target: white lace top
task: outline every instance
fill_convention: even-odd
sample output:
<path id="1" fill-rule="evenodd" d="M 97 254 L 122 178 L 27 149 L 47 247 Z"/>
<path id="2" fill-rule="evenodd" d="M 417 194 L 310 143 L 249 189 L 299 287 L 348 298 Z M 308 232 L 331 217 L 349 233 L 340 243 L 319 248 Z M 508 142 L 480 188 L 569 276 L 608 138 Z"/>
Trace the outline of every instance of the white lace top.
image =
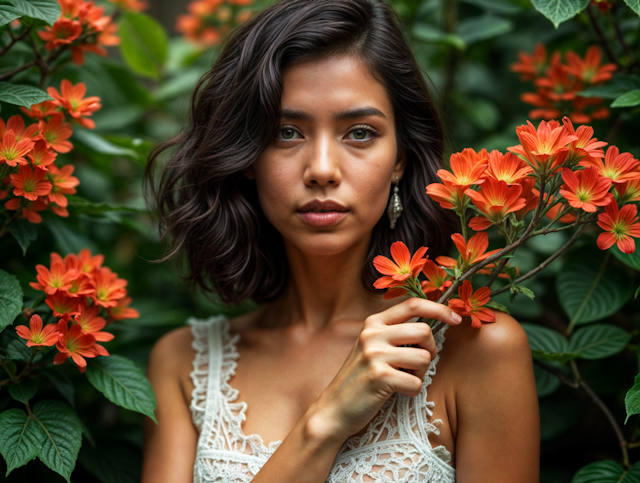
<path id="1" fill-rule="evenodd" d="M 194 483 L 220 482 L 225 483 L 250 482 L 282 442 L 275 441 L 266 446 L 259 434 L 245 435 L 241 427 L 248 406 L 245 402 L 237 401 L 238 391 L 229 384 L 230 377 L 234 375 L 239 354 L 235 348 L 241 334 L 229 334 L 229 319 L 222 314 L 205 320 L 188 318 L 194 340 L 192 346 L 196 351 L 191 378 L 195 386 L 190 407 L 194 423 L 200 434 L 194 468 Z M 414 398 L 396 392 L 384 403 L 378 416 L 370 422 L 364 435 L 349 437 L 338 451 L 326 483 L 401 482 L 455 483 L 455 469 L 448 464 L 452 457 L 443 445 L 432 448 L 428 438 L 429 433 L 439 434 L 440 419 L 429 422 L 434 403 L 427 400 L 427 388 L 435 374 L 447 325 L 435 335 L 438 352 L 425 375 L 421 394 Z"/>

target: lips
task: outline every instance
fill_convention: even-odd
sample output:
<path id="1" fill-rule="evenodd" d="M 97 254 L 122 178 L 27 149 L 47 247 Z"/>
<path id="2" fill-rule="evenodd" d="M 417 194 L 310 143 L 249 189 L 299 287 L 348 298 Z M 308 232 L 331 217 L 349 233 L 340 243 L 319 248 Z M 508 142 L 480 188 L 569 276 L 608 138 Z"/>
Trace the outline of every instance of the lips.
<path id="1" fill-rule="evenodd" d="M 324 212 L 344 212 L 348 211 L 344 206 L 337 202 L 332 200 L 322 200 L 316 199 L 302 206 L 298 211 L 303 212 L 315 212 L 319 213 Z"/>

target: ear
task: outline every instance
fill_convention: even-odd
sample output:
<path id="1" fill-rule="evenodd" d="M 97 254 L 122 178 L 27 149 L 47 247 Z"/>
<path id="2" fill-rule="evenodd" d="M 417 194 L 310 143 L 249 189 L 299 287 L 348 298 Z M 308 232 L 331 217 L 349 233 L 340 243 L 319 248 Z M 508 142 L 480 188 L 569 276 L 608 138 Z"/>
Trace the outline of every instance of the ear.
<path id="1" fill-rule="evenodd" d="M 248 168 L 244 171 L 244 173 L 245 177 L 251 180 L 255 180 L 255 174 L 252 166 Z"/>
<path id="2" fill-rule="evenodd" d="M 406 156 L 406 152 L 403 146 L 401 146 L 399 151 L 397 160 L 394 169 L 392 176 L 394 181 L 396 175 L 398 179 L 402 179 L 404 172 L 406 168 L 407 161 Z"/>

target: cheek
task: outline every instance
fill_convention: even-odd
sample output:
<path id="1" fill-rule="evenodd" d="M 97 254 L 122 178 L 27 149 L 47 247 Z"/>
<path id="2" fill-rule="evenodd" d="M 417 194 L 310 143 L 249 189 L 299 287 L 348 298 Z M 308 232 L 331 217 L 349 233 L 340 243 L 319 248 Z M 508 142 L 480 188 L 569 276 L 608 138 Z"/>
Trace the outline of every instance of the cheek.
<path id="1" fill-rule="evenodd" d="M 263 210 L 268 219 L 273 223 L 278 216 L 282 217 L 290 211 L 291 204 L 295 202 L 294 197 L 296 183 L 299 183 L 300 176 L 293 166 L 283 163 L 279 163 L 277 159 L 272 159 L 265 157 L 256 162 L 254 166 L 256 186 L 260 203 Z"/>

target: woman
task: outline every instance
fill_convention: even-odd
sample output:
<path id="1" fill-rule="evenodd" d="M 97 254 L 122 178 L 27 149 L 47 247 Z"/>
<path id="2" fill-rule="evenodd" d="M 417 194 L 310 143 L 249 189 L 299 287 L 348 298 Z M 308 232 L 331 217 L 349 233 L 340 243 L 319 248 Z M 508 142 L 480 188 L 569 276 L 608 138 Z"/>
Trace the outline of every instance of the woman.
<path id="1" fill-rule="evenodd" d="M 496 322 L 475 330 L 443 304 L 404 297 L 386 300 L 371 285 L 378 275 L 371 265 L 374 255 L 387 254 L 392 241 L 401 240 L 412 250 L 428 245 L 430 258 L 445 252 L 453 227 L 447 215 L 425 195 L 425 185 L 434 182 L 442 159 L 443 131 L 423 77 L 389 6 L 380 0 L 286 0 L 269 7 L 234 32 L 210 72 L 201 80 L 193 97 L 190 124 L 181 136 L 156 148 L 148 165 L 148 181 L 160 151 L 176 148 L 153 188 L 154 200 L 174 244 L 167 258 L 184 251 L 189 265 L 188 280 L 232 304 L 251 299 L 261 304 L 257 310 L 230 320 L 221 315 L 195 321 L 160 338 L 151 352 L 147 373 L 156 393 L 158 425 L 146 419 L 143 482 L 302 482 L 393 481 L 534 483 L 538 481 L 539 419 L 531 357 L 525 332 L 511 316 L 496 312 Z M 405 209 L 389 219 L 384 211 L 395 186 Z M 436 318 L 447 325 L 434 336 L 424 323 L 404 323 L 416 317 Z"/>

